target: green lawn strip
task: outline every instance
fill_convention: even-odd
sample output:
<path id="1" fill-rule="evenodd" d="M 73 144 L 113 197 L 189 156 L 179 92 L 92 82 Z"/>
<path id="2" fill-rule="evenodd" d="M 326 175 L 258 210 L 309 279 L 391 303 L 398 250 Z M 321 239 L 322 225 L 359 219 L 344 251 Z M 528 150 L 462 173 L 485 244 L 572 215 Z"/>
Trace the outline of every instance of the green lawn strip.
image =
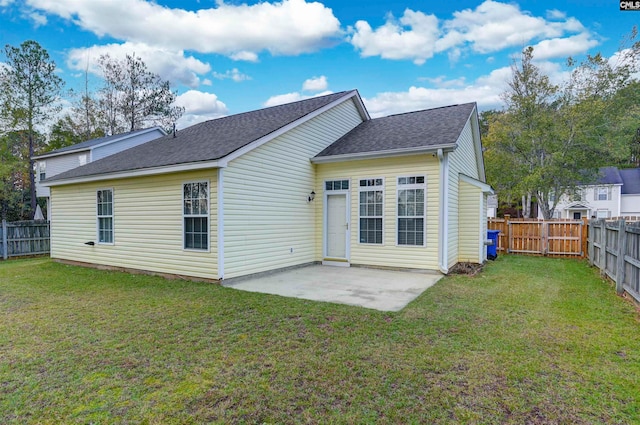
<path id="1" fill-rule="evenodd" d="M 503 255 L 475 277 L 455 276 L 443 279 L 399 313 L 384 313 L 360 308 L 237 291 L 215 285 L 67 266 L 41 259 L 7 261 L 0 264 L 0 423 L 417 423 L 631 423 L 640 421 L 640 348 L 637 314 L 632 305 L 615 296 L 615 290 L 582 261 Z"/>

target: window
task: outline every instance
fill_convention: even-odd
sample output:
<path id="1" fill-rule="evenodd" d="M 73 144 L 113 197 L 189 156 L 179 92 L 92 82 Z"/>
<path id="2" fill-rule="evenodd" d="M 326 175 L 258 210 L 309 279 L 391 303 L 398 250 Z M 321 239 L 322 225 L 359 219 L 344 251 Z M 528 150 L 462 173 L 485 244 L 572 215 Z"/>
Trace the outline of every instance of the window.
<path id="1" fill-rule="evenodd" d="M 359 239 L 360 243 L 371 244 L 382 244 L 383 238 L 383 207 L 384 203 L 383 190 L 383 178 L 374 178 L 372 179 L 363 179 L 359 181 Z"/>
<path id="2" fill-rule="evenodd" d="M 209 250 L 209 195 L 208 182 L 193 182 L 183 184 L 183 217 L 184 249 L 205 250 Z"/>
<path id="3" fill-rule="evenodd" d="M 397 245 L 403 245 L 424 246 L 425 242 L 425 201 L 426 185 L 424 176 L 398 177 L 397 204 Z"/>
<path id="4" fill-rule="evenodd" d="M 600 219 L 605 218 L 605 219 L 610 217 L 610 211 L 608 210 L 597 210 L 596 213 L 596 218 Z"/>
<path id="5" fill-rule="evenodd" d="M 603 201 L 610 200 L 610 191 L 608 187 L 597 187 L 595 191 L 595 200 L 599 201 Z"/>
<path id="6" fill-rule="evenodd" d="M 39 181 L 42 181 L 46 179 L 46 161 L 43 161 L 38 163 L 39 173 Z"/>
<path id="7" fill-rule="evenodd" d="M 109 244 L 114 244 L 113 218 L 113 189 L 103 189 L 97 191 L 97 223 L 98 243 Z"/>
<path id="8" fill-rule="evenodd" d="M 325 190 L 330 191 L 344 190 L 348 190 L 349 188 L 349 181 L 350 180 L 346 179 L 345 180 L 341 180 L 325 181 Z"/>
<path id="9" fill-rule="evenodd" d="M 78 156 L 79 164 L 81 166 L 85 165 L 87 162 L 87 156 L 86 154 L 82 154 Z"/>

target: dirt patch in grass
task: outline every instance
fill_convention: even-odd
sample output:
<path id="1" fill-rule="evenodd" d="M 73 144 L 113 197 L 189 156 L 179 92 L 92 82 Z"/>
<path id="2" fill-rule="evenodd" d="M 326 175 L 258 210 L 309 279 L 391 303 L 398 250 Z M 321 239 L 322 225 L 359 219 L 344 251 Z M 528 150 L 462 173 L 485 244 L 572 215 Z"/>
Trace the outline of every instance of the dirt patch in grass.
<path id="1" fill-rule="evenodd" d="M 460 262 L 453 266 L 449 271 L 449 274 L 460 275 L 474 276 L 482 271 L 483 267 L 482 264 L 466 262 Z"/>

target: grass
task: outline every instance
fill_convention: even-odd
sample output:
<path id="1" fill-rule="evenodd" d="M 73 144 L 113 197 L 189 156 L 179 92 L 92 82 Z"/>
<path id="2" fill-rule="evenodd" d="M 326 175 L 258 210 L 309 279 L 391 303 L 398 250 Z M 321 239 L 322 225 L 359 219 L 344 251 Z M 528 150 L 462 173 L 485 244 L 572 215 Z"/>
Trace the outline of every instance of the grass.
<path id="1" fill-rule="evenodd" d="M 640 423 L 640 345 L 638 315 L 633 306 L 615 296 L 615 290 L 582 261 L 504 256 L 475 277 L 457 276 L 445 278 L 399 313 L 385 313 L 360 308 L 242 292 L 214 285 L 66 266 L 43 259 L 0 262 L 0 424 L 113 423 L 179 424 L 200 423 L 466 423 L 471 424 Z"/>

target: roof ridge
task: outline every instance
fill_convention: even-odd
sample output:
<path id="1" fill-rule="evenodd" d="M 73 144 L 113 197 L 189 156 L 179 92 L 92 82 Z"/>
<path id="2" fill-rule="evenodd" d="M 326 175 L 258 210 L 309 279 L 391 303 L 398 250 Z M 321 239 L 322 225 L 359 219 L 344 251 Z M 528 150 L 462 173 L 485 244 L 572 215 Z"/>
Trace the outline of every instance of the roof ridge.
<path id="1" fill-rule="evenodd" d="M 333 96 L 341 94 L 345 94 L 357 91 L 355 88 L 351 90 L 346 90 L 332 93 L 320 96 L 317 96 L 299 100 L 257 109 L 246 111 L 211 119 L 192 125 L 181 130 L 182 131 L 198 126 L 202 124 L 209 123 L 213 121 L 218 121 L 228 119 L 232 117 L 237 117 L 249 114 L 271 110 L 275 108 L 291 105 L 299 104 L 300 103 L 323 98 L 330 96 Z"/>
<path id="2" fill-rule="evenodd" d="M 466 102 L 468 103 L 455 104 L 451 105 L 447 105 L 436 107 L 423 109 L 414 111 L 410 111 L 398 113 L 376 118 L 374 119 L 386 118 L 403 115 L 407 115 L 411 114 L 420 113 L 442 109 L 457 107 L 468 105 L 474 105 L 477 103 L 475 102 Z"/>

